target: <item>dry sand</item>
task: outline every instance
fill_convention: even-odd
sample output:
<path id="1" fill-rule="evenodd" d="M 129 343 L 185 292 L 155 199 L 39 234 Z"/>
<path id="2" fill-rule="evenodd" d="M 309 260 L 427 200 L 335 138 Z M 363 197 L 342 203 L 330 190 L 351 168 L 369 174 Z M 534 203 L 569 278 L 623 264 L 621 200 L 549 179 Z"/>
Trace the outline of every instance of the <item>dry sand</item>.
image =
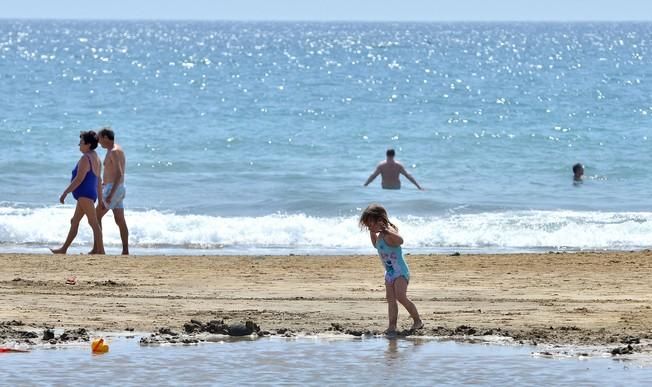
<path id="1" fill-rule="evenodd" d="M 255 321 L 262 329 L 273 332 L 284 329 L 294 332 L 325 332 L 337 324 L 342 330 L 382 332 L 387 326 L 385 295 L 382 267 L 376 256 L 117 256 L 0 254 L 0 322 L 22 320 L 25 329 L 47 327 L 117 331 L 128 329 L 153 332 L 164 326 L 179 330 L 190 320 Z M 600 252 L 484 255 L 410 255 L 406 257 L 412 272 L 408 295 L 417 306 L 427 327 L 418 334 L 431 335 L 479 334 L 492 333 L 510 336 L 527 343 L 590 344 L 617 346 L 652 337 L 652 251 L 637 252 Z M 399 327 L 408 328 L 412 321 L 400 306 Z M 76 285 L 66 285 L 65 279 L 76 275 Z"/>

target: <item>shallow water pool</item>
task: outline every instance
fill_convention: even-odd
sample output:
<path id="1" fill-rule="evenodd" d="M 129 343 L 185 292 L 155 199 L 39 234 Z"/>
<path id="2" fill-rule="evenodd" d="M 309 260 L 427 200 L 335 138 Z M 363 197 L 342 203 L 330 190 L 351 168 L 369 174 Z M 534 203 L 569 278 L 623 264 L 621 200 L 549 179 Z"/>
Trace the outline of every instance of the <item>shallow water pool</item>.
<path id="1" fill-rule="evenodd" d="M 376 338 L 362 340 L 319 338 L 272 338 L 233 340 L 187 346 L 141 346 L 137 339 L 109 338 L 110 352 L 103 355 L 91 355 L 90 344 L 51 349 L 36 349 L 28 353 L 0 354 L 0 384 L 23 385 L 87 385 L 91 384 L 136 385 L 248 385 L 257 384 L 334 385 L 454 385 L 465 384 L 488 385 L 506 384 L 515 385 L 603 385 L 627 383 L 631 385 L 644 385 L 652 383 L 652 366 L 639 361 L 614 360 L 608 357 L 576 358 L 544 358 L 532 355 L 537 349 L 533 347 L 521 346 L 469 344 L 446 341 L 397 339 L 391 340 Z"/>

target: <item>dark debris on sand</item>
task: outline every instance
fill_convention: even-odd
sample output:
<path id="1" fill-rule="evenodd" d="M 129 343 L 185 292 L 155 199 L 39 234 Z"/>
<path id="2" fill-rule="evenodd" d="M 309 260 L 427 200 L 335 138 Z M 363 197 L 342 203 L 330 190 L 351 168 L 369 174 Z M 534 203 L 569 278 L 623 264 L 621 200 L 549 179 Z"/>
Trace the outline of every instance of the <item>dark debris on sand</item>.
<path id="1" fill-rule="evenodd" d="M 611 354 L 615 356 L 618 355 L 626 355 L 634 353 L 637 350 L 630 344 L 626 345 L 628 346 L 622 347 L 618 347 L 612 350 Z"/>
<path id="2" fill-rule="evenodd" d="M 88 332 L 85 328 L 66 330 L 58 337 L 55 336 L 53 328 L 45 328 L 41 335 L 35 331 L 24 329 L 25 325 L 22 321 L 11 320 L 13 321 L 4 321 L 0 322 L 0 343 L 7 342 L 15 342 L 30 345 L 34 345 L 39 344 L 38 340 L 40 337 L 40 343 L 49 343 L 54 345 L 68 342 L 85 341 L 89 341 L 90 339 Z"/>
<path id="3" fill-rule="evenodd" d="M 4 321 L 0 322 L 0 343 L 5 342 L 11 341 L 31 345 L 35 345 L 34 339 L 38 338 L 38 333 L 30 331 L 21 329 L 16 327 L 23 327 L 24 323 L 22 321 L 12 320 L 10 321 Z"/>
<path id="4" fill-rule="evenodd" d="M 58 337 L 56 337 L 52 329 L 45 329 L 43 333 L 42 340 L 44 342 L 48 342 L 53 345 L 66 343 L 69 342 L 77 342 L 81 341 L 86 342 L 90 341 L 90 337 L 88 331 L 84 328 L 78 328 L 76 329 L 66 330 Z"/>
<path id="5" fill-rule="evenodd" d="M 223 321 L 225 320 L 211 320 L 205 324 L 198 320 L 193 319 L 188 323 L 184 324 L 184 329 L 186 333 L 201 333 L 203 332 L 215 334 L 219 334 L 233 336 L 246 336 L 260 333 L 260 328 L 257 324 L 250 320 L 243 323 L 228 324 Z"/>
<path id="6" fill-rule="evenodd" d="M 327 330 L 333 332 L 338 332 L 358 337 L 362 336 L 366 336 L 377 335 L 381 332 L 376 331 L 356 329 L 344 328 L 341 324 L 337 323 L 331 323 L 331 326 Z"/>
<path id="7" fill-rule="evenodd" d="M 230 324 L 223 321 L 225 320 L 212 320 L 205 323 L 194 319 L 184 325 L 184 329 L 185 333 L 177 333 L 168 328 L 161 328 L 156 332 L 147 337 L 143 337 L 140 341 L 141 345 L 170 344 L 194 344 L 205 340 L 206 334 L 215 335 L 222 335 L 235 337 L 250 336 L 254 335 L 259 336 L 263 336 L 270 333 L 262 331 L 256 323 L 251 321 Z"/>

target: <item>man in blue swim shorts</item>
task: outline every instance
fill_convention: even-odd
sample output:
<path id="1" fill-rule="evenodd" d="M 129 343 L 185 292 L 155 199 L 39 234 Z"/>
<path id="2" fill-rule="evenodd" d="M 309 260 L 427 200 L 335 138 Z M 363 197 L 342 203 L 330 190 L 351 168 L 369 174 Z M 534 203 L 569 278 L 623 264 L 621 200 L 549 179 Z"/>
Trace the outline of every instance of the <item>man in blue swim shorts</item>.
<path id="1" fill-rule="evenodd" d="M 109 128 L 103 128 L 98 133 L 98 141 L 103 148 L 108 149 L 104 161 L 103 185 L 102 192 L 99 196 L 98 204 L 96 208 L 97 217 L 101 224 L 102 217 L 110 210 L 113 212 L 115 221 L 119 229 L 122 243 L 122 255 L 129 255 L 128 242 L 128 229 L 124 214 L 124 205 L 123 201 L 126 195 L 126 189 L 124 182 L 126 159 L 124 152 L 121 146 L 115 142 L 115 136 L 113 131 Z"/>
<path id="2" fill-rule="evenodd" d="M 124 209 L 124 205 L 123 201 L 126 194 L 126 189 L 124 184 L 118 184 L 116 189 L 113 188 L 115 184 L 111 183 L 105 183 L 102 188 L 103 204 L 104 208 L 112 210 L 117 209 Z"/>

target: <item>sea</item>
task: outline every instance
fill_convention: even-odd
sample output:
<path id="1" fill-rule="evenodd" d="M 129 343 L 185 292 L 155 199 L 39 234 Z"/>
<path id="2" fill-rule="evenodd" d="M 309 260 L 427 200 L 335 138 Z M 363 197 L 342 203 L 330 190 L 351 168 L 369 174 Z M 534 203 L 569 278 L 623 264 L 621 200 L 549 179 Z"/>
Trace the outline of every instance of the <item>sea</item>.
<path id="1" fill-rule="evenodd" d="M 70 195 L 64 205 L 57 203 L 80 156 L 78 145 L 80 131 L 112 127 L 127 156 L 125 205 L 132 254 L 373 254 L 368 235 L 357 226 L 360 213 L 370 203 L 382 203 L 405 239 L 404 249 L 414 253 L 480 252 L 484 253 L 646 249 L 652 247 L 652 23 L 464 23 L 258 22 L 1 20 L 0 28 L 0 252 L 46 252 L 64 241 L 75 203 Z M 401 190 L 381 190 L 379 177 L 367 187 L 362 186 L 389 149 L 425 190 L 421 191 L 404 178 Z M 109 254 L 121 251 L 118 230 L 109 213 L 104 221 L 104 240 Z M 70 252 L 88 252 L 93 241 L 90 227 L 84 222 Z M 585 166 L 584 182 L 574 185 L 571 168 L 577 162 Z"/>

